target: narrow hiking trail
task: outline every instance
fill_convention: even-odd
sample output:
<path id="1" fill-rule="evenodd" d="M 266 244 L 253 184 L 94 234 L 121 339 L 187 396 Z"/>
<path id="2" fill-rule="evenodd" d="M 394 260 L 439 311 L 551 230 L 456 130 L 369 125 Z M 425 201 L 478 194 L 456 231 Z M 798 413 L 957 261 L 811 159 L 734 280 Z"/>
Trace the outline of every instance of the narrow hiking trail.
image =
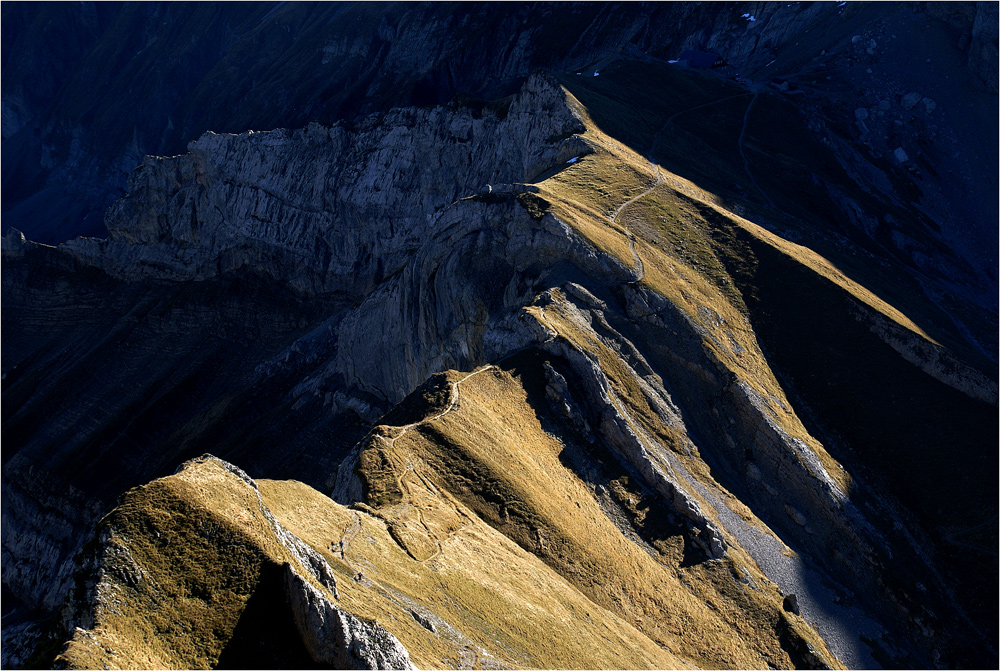
<path id="1" fill-rule="evenodd" d="M 416 426 L 434 421 L 446 415 L 451 412 L 457 407 L 459 399 L 459 385 L 474 376 L 491 369 L 496 368 L 493 364 L 488 364 L 466 375 L 461 379 L 451 383 L 449 402 L 448 406 L 441 412 L 433 416 L 399 427 L 399 432 L 387 441 L 390 446 L 399 438 L 412 428 Z"/>
<path id="2" fill-rule="evenodd" d="M 971 526 L 946 535 L 942 538 L 947 542 L 958 546 L 965 547 L 996 556 L 998 553 L 990 549 L 970 544 L 963 541 L 955 540 L 956 537 L 972 532 L 995 523 L 998 516 L 994 516 L 985 522 Z"/>
<path id="3" fill-rule="evenodd" d="M 650 164 L 656 174 L 656 178 L 653 185 L 641 193 L 633 197 L 620 205 L 610 216 L 611 223 L 616 223 L 617 218 L 625 208 L 642 198 L 646 196 L 659 186 L 664 183 L 664 178 L 658 167 L 650 160 Z"/>
<path id="4" fill-rule="evenodd" d="M 423 563 L 433 560 L 441 553 L 443 548 L 442 541 L 431 529 L 424 518 L 420 505 L 413 505 L 417 519 L 429 538 L 434 542 L 436 549 L 432 554 L 422 559 L 418 558 L 407 546 L 400 544 L 408 555 L 416 561 Z M 411 501 L 415 498 L 406 477 L 411 474 L 419 480 L 422 487 L 432 492 L 438 493 L 431 483 L 427 482 L 409 463 L 407 468 L 398 480 L 401 490 L 406 492 Z M 465 523 L 460 528 L 448 534 L 447 540 L 466 527 Z M 456 513 L 460 513 L 459 507 L 455 506 Z"/>
<path id="5" fill-rule="evenodd" d="M 651 159 L 647 158 L 656 175 L 653 185 L 641 193 L 621 204 L 609 217 L 611 223 L 616 225 L 618 217 L 625 208 L 651 193 L 655 189 L 664 184 L 665 180 L 659 168 Z M 635 282 L 641 281 L 644 277 L 644 268 L 643 263 L 636 250 L 635 245 L 635 237 L 633 233 L 624 223 L 622 227 L 628 238 L 628 247 L 633 257 L 634 271 L 636 277 Z"/>
<path id="6" fill-rule="evenodd" d="M 726 101 L 750 95 L 757 95 L 748 91 L 743 93 L 733 95 L 711 101 L 710 102 L 701 104 L 679 111 L 667 118 L 663 125 L 654 135 L 654 147 L 657 138 L 666 128 L 676 117 L 686 113 L 713 105 Z"/>
<path id="7" fill-rule="evenodd" d="M 432 416 L 398 427 L 393 427 L 397 432 L 390 438 L 385 438 L 386 443 L 390 446 L 412 428 L 440 419 L 457 408 L 460 395 L 459 388 L 462 383 L 474 376 L 495 368 L 494 364 L 488 364 L 451 383 L 450 388 L 449 403 L 442 411 Z M 423 517 L 423 513 L 418 505 L 413 505 L 417 519 L 437 548 L 430 556 L 420 559 L 392 533 L 392 527 L 400 522 L 376 510 L 366 509 L 361 511 L 382 521 L 386 526 L 390 536 L 414 560 L 424 563 L 436 558 L 442 551 L 442 539 L 433 533 Z M 331 542 L 330 549 L 354 570 L 356 569 L 346 557 L 346 552 L 361 528 L 360 516 L 357 511 L 352 511 L 352 520 L 343 531 L 339 544 Z M 408 463 L 406 469 L 397 478 L 397 487 L 412 498 L 411 483 L 406 480 L 411 473 L 418 479 L 421 486 L 434 494 L 442 494 Z M 447 494 L 443 497 L 453 505 L 457 514 L 465 520 L 461 527 L 448 534 L 447 540 L 473 522 Z"/>
<path id="8" fill-rule="evenodd" d="M 330 548 L 335 554 L 339 554 L 341 559 L 347 563 L 346 552 L 350 545 L 361 529 L 361 523 L 360 516 L 356 511 L 352 511 L 352 517 L 351 521 L 342 533 L 342 536 L 338 547 L 331 541 Z"/>
<path id="9" fill-rule="evenodd" d="M 683 114 L 726 101 L 750 95 L 756 97 L 757 93 L 744 92 L 687 108 L 671 115 L 654 135 L 645 157 L 656 176 L 654 184 L 644 191 L 621 204 L 609 217 L 611 223 L 616 224 L 619 216 L 628 206 L 645 197 L 657 188 L 665 183 L 666 179 L 653 158 L 653 152 L 660 135 L 674 119 Z M 635 247 L 635 235 L 626 225 L 621 224 L 628 237 L 628 246 L 633 257 L 634 269 L 636 276 L 635 282 L 641 281 L 644 277 L 644 267 Z M 747 116 L 745 114 L 743 129 L 740 136 L 741 154 L 743 156 L 742 147 L 743 134 L 746 128 Z M 744 156 L 744 164 L 746 168 L 746 160 Z M 683 189 L 686 193 L 689 189 Z"/>
<path id="10" fill-rule="evenodd" d="M 761 194 L 771 208 L 775 208 L 775 204 L 757 181 L 750 169 L 749 162 L 745 150 L 745 136 L 751 110 L 760 92 L 755 90 L 729 96 L 681 110 L 668 117 L 661 128 L 654 134 L 652 143 L 647 153 L 652 163 L 652 154 L 661 134 L 666 130 L 668 125 L 677 117 L 692 111 L 704 108 L 727 101 L 747 96 L 752 96 L 744 114 L 741 130 L 737 142 L 739 152 L 742 159 L 744 169 L 752 183 Z"/>

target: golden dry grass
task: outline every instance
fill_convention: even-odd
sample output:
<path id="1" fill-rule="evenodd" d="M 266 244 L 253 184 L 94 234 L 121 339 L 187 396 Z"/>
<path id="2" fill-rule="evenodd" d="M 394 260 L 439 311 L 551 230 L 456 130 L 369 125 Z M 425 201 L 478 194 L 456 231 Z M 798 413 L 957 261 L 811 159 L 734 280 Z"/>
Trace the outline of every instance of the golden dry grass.
<path id="1" fill-rule="evenodd" d="M 847 276 L 830 261 L 809 248 L 787 240 L 739 216 L 718 208 L 716 209 L 755 236 L 844 290 L 861 302 L 896 323 L 931 343 L 940 345 L 908 317 L 899 310 L 883 300 L 873 292 Z"/>
<path id="2" fill-rule="evenodd" d="M 94 610 L 94 625 L 87 633 L 77 629 L 59 661 L 73 668 L 207 668 L 214 665 L 233 632 L 248 599 L 252 595 L 264 564 L 289 561 L 288 551 L 278 543 L 252 489 L 213 462 L 205 462 L 176 476 L 161 479 L 127 493 L 118 507 L 103 520 L 100 528 L 111 531 L 110 543 L 117 558 L 110 559 Z M 132 565 L 141 569 L 142 579 L 135 584 L 121 578 L 121 569 Z M 132 561 L 119 559 L 126 552 Z"/>
<path id="3" fill-rule="evenodd" d="M 284 526 L 314 547 L 329 563 L 338 579 L 339 607 L 380 624 L 400 639 L 419 668 L 495 667 L 554 668 L 685 668 L 689 664 L 650 641 L 625 620 L 596 605 L 544 563 L 477 518 L 457 500 L 420 477 L 411 469 L 400 474 L 406 502 L 368 511 L 347 509 L 299 481 L 259 481 L 262 499 Z M 100 585 L 94 625 L 86 631 L 76 630 L 57 663 L 73 668 L 209 668 L 217 664 L 259 583 L 264 566 L 296 562 L 275 537 L 251 487 L 213 461 L 203 461 L 175 475 L 130 491 L 103 524 L 116 530 L 111 542 L 127 552 L 144 577 L 137 585 L 121 579 L 122 568 L 132 561 L 108 560 Z M 411 609 L 436 623 L 436 635 L 416 621 Z M 340 541 L 347 539 L 346 550 L 340 555 Z"/>
<path id="4" fill-rule="evenodd" d="M 550 204 L 552 212 L 571 226 L 597 248 L 615 257 L 624 266 L 633 268 L 634 260 L 628 234 L 635 235 L 634 251 L 643 264 L 644 276 L 641 283 L 668 298 L 708 335 L 702 339 L 706 350 L 756 391 L 774 421 L 790 436 L 801 440 L 817 454 L 827 473 L 845 492 L 852 491 L 851 477 L 803 426 L 774 375 L 749 322 L 746 306 L 727 265 L 745 261 L 726 256 L 727 249 L 716 241 L 726 228 L 744 231 L 815 273 L 866 306 L 932 343 L 937 344 L 907 316 L 846 275 L 815 251 L 784 239 L 723 208 L 720 199 L 683 178 L 654 165 L 631 148 L 603 133 L 592 121 L 581 103 L 566 92 L 568 102 L 578 110 L 588 127 L 584 136 L 596 151 L 537 184 L 541 194 Z M 621 204 L 649 191 L 623 209 L 613 223 L 609 217 Z"/>
<path id="5" fill-rule="evenodd" d="M 362 512 L 345 509 L 299 482 L 261 481 L 260 486 L 270 507 L 289 529 L 320 550 L 331 564 L 365 576 L 364 580 L 339 582 L 340 606 L 360 615 L 376 619 L 400 639 L 419 668 L 456 668 L 468 651 L 475 651 L 481 667 L 492 660 L 505 667 L 548 668 L 685 668 L 685 662 L 654 645 L 626 622 L 589 601 L 584 595 L 535 557 L 480 520 L 455 499 L 408 470 L 403 473 L 407 495 L 403 504 Z M 420 625 L 400 604 L 413 605 L 437 624 L 437 636 Z M 339 541 L 358 524 L 342 560 L 339 554 L 329 551 L 329 543 Z"/>
<path id="6" fill-rule="evenodd" d="M 445 537 L 444 549 L 424 560 L 433 566 L 460 559 L 453 549 L 465 530 L 487 522 L 567 580 L 590 605 L 590 612 L 603 611 L 630 624 L 635 630 L 676 657 L 701 667 L 757 668 L 769 665 L 787 667 L 791 662 L 775 631 L 790 619 L 780 610 L 781 596 L 743 552 L 724 559 L 682 567 L 678 546 L 667 538 L 656 557 L 629 541 L 601 509 L 591 489 L 559 457 L 565 445 L 543 429 L 519 379 L 504 370 L 490 367 L 461 382 L 458 406 L 451 412 L 402 432 L 392 442 L 373 439 L 365 450 L 379 454 L 362 462 L 396 469 L 390 474 L 366 475 L 368 500 L 386 500 L 377 484 L 395 481 L 400 500 L 377 509 L 409 556 L 419 559 Z M 574 666 L 588 666 L 581 657 L 609 644 L 581 628 L 574 633 L 577 652 L 561 661 Z M 482 620 L 505 646 L 523 646 L 520 630 L 511 639 L 493 623 L 501 611 L 479 601 Z M 823 650 L 822 644 L 803 622 L 795 622 L 791 628 Z M 760 588 L 749 589 L 734 578 L 745 567 Z M 629 666 L 619 654 L 608 668 Z M 507 589 L 497 583 L 492 599 Z M 477 562 L 461 554 L 461 565 Z M 559 316 L 545 316 L 562 327 Z M 426 538 L 416 543 L 411 538 L 422 533 Z M 454 536 L 454 527 L 467 524 Z"/>

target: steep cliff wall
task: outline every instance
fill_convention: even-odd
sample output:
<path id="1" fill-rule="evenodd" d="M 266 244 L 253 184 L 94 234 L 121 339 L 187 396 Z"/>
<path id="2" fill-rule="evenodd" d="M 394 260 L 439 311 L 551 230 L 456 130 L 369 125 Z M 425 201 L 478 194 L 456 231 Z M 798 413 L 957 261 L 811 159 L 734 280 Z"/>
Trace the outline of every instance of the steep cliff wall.
<path id="1" fill-rule="evenodd" d="M 790 194 L 796 186 L 775 189 L 748 166 L 777 178 L 801 172 L 803 163 L 743 151 L 767 135 L 746 121 L 767 93 L 732 90 L 733 83 L 636 62 L 609 64 L 598 87 L 567 89 L 550 75 L 532 75 L 514 98 L 483 108 L 400 109 L 355 123 L 238 135 L 205 134 L 183 156 L 146 159 L 130 179 L 130 192 L 108 212 L 109 238 L 75 240 L 56 249 L 5 237 L 4 321 L 21 329 L 4 349 L 5 440 L 16 439 L 13 453 L 4 452 L 4 584 L 36 609 L 60 604 L 70 583 L 72 556 L 121 490 L 161 474 L 199 448 L 224 447 L 228 460 L 314 483 L 327 479 L 344 503 L 397 506 L 408 495 L 422 500 L 381 511 L 388 535 L 415 562 L 434 554 L 435 524 L 449 526 L 464 513 L 419 521 L 423 494 L 415 494 L 417 478 L 440 504 L 446 492 L 557 574 L 636 628 L 665 606 L 618 582 L 611 564 L 596 562 L 607 583 L 588 582 L 578 565 L 593 531 L 561 513 L 522 472 L 505 472 L 488 449 L 490 438 L 517 424 L 493 405 L 509 396 L 514 418 L 538 412 L 552 426 L 532 434 L 612 519 L 636 518 L 610 536 L 642 571 L 695 564 L 713 586 L 730 566 L 719 622 L 692 605 L 714 629 L 733 626 L 738 645 L 717 658 L 682 646 L 669 649 L 702 665 L 823 664 L 821 645 L 789 642 L 787 628 L 760 639 L 741 629 L 739 607 L 757 607 L 730 592 L 758 583 L 761 575 L 798 596 L 798 606 L 833 652 L 851 666 L 943 660 L 963 663 L 991 656 L 988 607 L 973 597 L 991 578 L 963 573 L 963 560 L 932 558 L 988 501 L 989 480 L 948 481 L 971 495 L 947 500 L 937 515 L 913 491 L 931 485 L 941 461 L 935 436 L 949 434 L 966 449 L 950 461 L 975 473 L 987 473 L 994 458 L 996 383 L 930 299 L 908 295 L 904 310 L 886 299 L 891 271 L 822 226 L 836 211 L 814 215 Z M 415 397 L 446 395 L 438 410 L 403 400 L 430 377 L 450 368 L 470 372 L 487 363 L 509 368 L 462 399 L 457 383 Z M 863 423 L 848 424 L 852 406 L 839 401 L 872 370 L 898 372 L 915 404 L 900 389 L 873 387 Z M 699 167 L 684 174 L 652 161 L 636 149 L 697 147 L 688 137 L 697 130 Z M 761 193 L 741 199 L 709 190 L 693 178 L 713 170 Z M 644 537 L 640 501 L 648 497 L 673 527 L 667 538 Z M 656 76 L 664 88 L 635 109 L 615 97 Z M 728 101 L 706 130 L 676 117 L 694 107 Z M 770 197 L 792 211 L 768 220 L 769 229 L 753 223 Z M 668 644 L 679 621 L 656 621 L 652 642 Z M 798 327 L 809 340 L 813 361 L 793 355 Z M 905 476 L 885 451 L 917 455 Z M 386 427 L 370 434 L 338 470 L 348 448 L 378 422 Z M 820 369 L 839 393 L 824 392 L 812 372 Z M 936 432 L 913 431 L 921 417 L 932 417 Z M 813 189 L 826 189 L 834 171 L 820 171 Z M 858 183 L 837 182 L 853 199 L 864 189 Z M 325 605 L 295 621 L 322 619 Z M 760 621 L 780 615 L 772 602 Z M 519 443 L 512 433 L 497 451 Z"/>
<path id="2" fill-rule="evenodd" d="M 446 218 L 432 216 L 439 210 L 492 184 L 523 183 L 586 149 L 573 135 L 584 128 L 562 102 L 557 85 L 542 76 L 534 76 L 508 106 L 478 114 L 468 109 L 403 109 L 372 117 L 349 130 L 342 125 L 329 127 L 314 124 L 302 130 L 224 135 L 209 133 L 189 145 L 186 155 L 164 159 L 148 157 L 130 178 L 129 193 L 107 212 L 108 238 L 75 240 L 66 248 L 124 280 L 126 272 L 169 279 L 202 279 L 249 265 L 305 293 L 341 292 L 351 300 L 367 294 L 379 281 L 398 272 L 409 255 L 452 223 Z"/>
<path id="3" fill-rule="evenodd" d="M 56 243 L 81 235 L 104 235 L 103 211 L 124 192 L 128 174 L 144 154 L 173 155 L 206 130 L 241 133 L 251 129 L 300 128 L 313 120 L 328 124 L 399 106 L 444 104 L 457 98 L 487 100 L 512 94 L 535 68 L 588 73 L 621 55 L 664 61 L 676 58 L 684 48 L 717 50 L 736 71 L 755 80 L 804 78 L 833 105 L 833 115 L 852 125 L 854 110 L 860 106 L 871 81 L 923 70 L 917 63 L 956 54 L 955 61 L 929 79 L 920 94 L 963 110 L 984 102 L 945 81 L 961 79 L 967 65 L 996 90 L 996 73 L 988 70 L 996 45 L 996 22 L 989 19 L 990 6 L 967 3 L 929 5 L 752 3 L 566 4 L 556 7 L 503 3 L 479 6 L 445 3 L 431 5 L 349 4 L 180 5 L 172 3 L 58 6 L 10 5 L 3 9 L 4 76 L 3 81 L 3 208 L 8 222 L 39 242 Z M 904 67 L 882 57 L 895 51 L 893 32 L 918 58 Z M 973 188 L 976 174 L 992 168 L 988 158 L 974 164 L 963 182 Z M 913 13 L 914 23 L 899 26 L 893 16 Z M 953 153 L 940 139 L 930 138 L 931 145 L 946 148 L 938 162 Z M 874 57 L 865 54 L 870 38 L 878 43 Z M 992 132 L 989 120 L 979 130 Z M 974 144 L 960 151 L 971 156 Z"/>

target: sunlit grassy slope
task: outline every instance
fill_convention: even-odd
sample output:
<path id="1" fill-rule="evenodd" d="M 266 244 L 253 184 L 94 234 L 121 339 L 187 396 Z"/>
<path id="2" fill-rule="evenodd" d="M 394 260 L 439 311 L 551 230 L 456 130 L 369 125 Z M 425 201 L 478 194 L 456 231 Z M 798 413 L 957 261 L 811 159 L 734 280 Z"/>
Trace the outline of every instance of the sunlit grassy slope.
<path id="1" fill-rule="evenodd" d="M 279 542 L 260 508 L 255 490 L 210 460 L 172 477 L 157 480 L 124 494 L 120 505 L 102 521 L 97 534 L 105 541 L 100 551 L 96 541 L 83 551 L 103 556 L 104 576 L 85 594 L 88 584 L 82 575 L 77 586 L 77 598 L 92 603 L 91 617 L 73 635 L 57 662 L 71 668 L 210 668 L 218 664 L 249 602 L 267 575 L 287 561 L 295 561 Z M 274 626 L 269 642 L 298 664 L 310 661 L 293 628 Z M 276 608 L 276 622 L 280 622 L 280 608 Z"/>
<path id="2" fill-rule="evenodd" d="M 56 663 L 75 668 L 314 668 L 285 603 L 281 567 L 286 561 L 304 573 L 288 550 L 279 542 L 259 500 L 288 529 L 312 545 L 330 565 L 337 580 L 337 597 L 313 580 L 314 586 L 337 606 L 360 617 L 378 621 L 404 644 L 418 668 L 542 668 L 684 668 L 690 664 L 650 641 L 627 620 L 593 602 L 554 571 L 483 522 L 455 498 L 431 485 L 423 468 L 399 473 L 408 498 L 404 510 L 347 509 L 306 485 L 292 481 L 260 481 L 260 500 L 252 487 L 212 459 L 190 463 L 182 472 L 128 492 L 120 506 L 101 523 L 102 535 L 108 538 L 101 556 L 103 571 L 94 590 L 93 622 L 76 631 Z"/>
<path id="3" fill-rule="evenodd" d="M 707 216 L 717 225 L 745 230 L 771 244 L 777 244 L 775 237 L 744 219 L 732 215 L 716 205 L 712 195 L 661 168 L 593 126 L 585 134 L 596 150 L 539 184 L 539 195 L 550 202 L 552 212 L 572 225 L 596 246 L 630 267 L 641 261 L 643 276 L 640 282 L 671 300 L 705 333 L 704 344 L 729 368 L 771 402 L 770 409 L 788 434 L 809 443 L 844 490 L 850 489 L 849 478 L 802 425 L 787 400 L 757 342 L 743 297 L 727 271 L 725 251 L 716 244 Z M 820 275 L 849 291 L 856 287 L 813 253 L 782 241 L 788 254 Z M 882 312 L 902 316 L 876 297 L 857 288 L 857 293 Z M 634 257 L 629 246 L 629 234 L 635 236 Z M 637 199 L 613 217 L 619 205 Z"/>
<path id="4" fill-rule="evenodd" d="M 683 538 L 657 517 L 664 513 L 621 473 L 609 486 L 628 514 L 657 542 L 645 550 L 620 532 L 578 478 L 559 460 L 563 445 L 541 428 L 519 374 L 488 368 L 461 383 L 462 408 L 408 430 L 385 426 L 374 434 L 363 457 L 366 476 L 383 475 L 382 488 L 369 487 L 369 505 L 346 508 L 304 484 L 292 481 L 259 481 L 257 490 L 214 459 L 191 461 L 181 472 L 129 492 L 101 525 L 97 585 L 80 582 L 94 608 L 75 631 L 56 663 L 71 668 L 314 668 L 285 601 L 281 575 L 285 562 L 306 573 L 276 536 L 265 510 L 325 558 L 337 580 L 336 594 L 308 578 L 337 607 L 384 626 L 403 643 L 418 668 L 621 668 L 756 667 L 793 665 L 810 646 L 828 657 L 822 643 L 802 620 L 781 610 L 781 594 L 745 559 L 686 565 Z M 441 408 L 420 402 L 415 409 L 439 415 Z M 453 373 L 438 380 L 447 386 L 461 379 Z"/>
<path id="5" fill-rule="evenodd" d="M 690 546 L 671 511 L 634 481 L 605 447 L 580 440 L 571 430 L 561 430 L 546 410 L 545 383 L 539 355 L 523 354 L 501 367 L 484 367 L 470 374 L 447 373 L 433 380 L 415 395 L 442 401 L 425 405 L 425 419 L 415 424 L 379 428 L 362 451 L 358 471 L 365 484 L 366 499 L 412 559 L 435 568 L 443 562 L 473 563 L 460 540 L 466 529 L 485 522 L 537 557 L 594 605 L 633 626 L 638 641 L 648 640 L 680 659 L 703 668 L 800 665 L 802 652 L 810 645 L 830 659 L 817 635 L 801 620 L 781 610 L 781 595 L 743 551 L 734 551 L 722 560 L 707 562 Z M 575 633 L 580 655 L 591 655 L 605 644 L 581 630 Z M 480 601 L 482 624 L 490 626 L 508 606 L 500 598 L 496 607 Z M 449 405 L 444 394 L 427 394 L 435 388 L 458 387 Z M 536 643 L 515 639 L 501 639 L 509 650 Z M 572 466 L 582 462 L 592 477 L 585 481 Z M 608 662 L 614 669 L 629 665 L 621 657 Z M 559 660 L 576 667 L 588 657 Z M 601 506 L 602 490 L 617 503 Z M 497 576 L 496 569 L 483 568 L 489 576 Z M 552 631 L 545 636 L 559 641 Z"/>
<path id="6" fill-rule="evenodd" d="M 770 401 L 770 412 L 789 434 L 808 443 L 842 487 L 851 492 L 850 479 L 827 452 L 876 487 L 897 496 L 934 534 L 942 561 L 972 608 L 988 614 L 994 607 L 981 593 L 995 593 L 995 571 L 986 576 L 977 567 L 996 550 L 996 366 L 974 349 L 919 284 L 884 248 L 854 236 L 825 193 L 824 183 L 851 195 L 861 206 L 911 222 L 915 236 L 928 225 L 917 212 L 901 208 L 889 194 L 879 203 L 850 180 L 828 148 L 821 146 L 788 102 L 766 91 L 754 96 L 727 80 L 663 65 L 622 61 L 601 70 L 601 77 L 562 76 L 568 99 L 588 125 L 586 135 L 596 152 L 566 166 L 537 185 L 553 212 L 628 267 L 642 260 L 642 284 L 667 297 L 705 331 L 704 347 Z M 967 528 L 988 529 L 986 541 L 967 550 L 951 540 Z M 952 297 L 951 309 L 972 312 Z"/>
<path id="7" fill-rule="evenodd" d="M 262 481 L 263 497 L 288 528 L 318 549 L 344 578 L 339 582 L 340 606 L 364 617 L 375 618 L 402 641 L 418 668 L 455 668 L 462 665 L 540 668 L 686 667 L 688 663 L 651 642 L 628 621 L 593 603 L 553 570 L 482 521 L 458 499 L 433 485 L 432 474 L 419 462 L 398 462 L 394 476 L 403 496 L 397 504 L 351 510 L 337 505 L 325 496 L 297 482 Z M 435 625 L 433 633 L 415 620 L 411 610 Z M 344 555 L 331 551 L 343 538 L 347 544 Z M 387 452 L 389 460 L 401 453 Z"/>

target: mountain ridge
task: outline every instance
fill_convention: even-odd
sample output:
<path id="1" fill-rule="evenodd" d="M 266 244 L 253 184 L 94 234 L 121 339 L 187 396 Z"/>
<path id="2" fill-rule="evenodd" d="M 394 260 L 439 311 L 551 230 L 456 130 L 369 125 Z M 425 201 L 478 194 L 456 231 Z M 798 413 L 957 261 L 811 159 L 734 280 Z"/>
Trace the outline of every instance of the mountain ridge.
<path id="1" fill-rule="evenodd" d="M 491 104 L 396 110 L 358 123 L 234 135 L 203 135 L 180 157 L 146 159 L 130 179 L 130 193 L 109 212 L 109 239 L 78 239 L 52 248 L 10 233 L 4 237 L 4 322 L 17 328 L 4 342 L 4 434 L 19 446 L 4 458 L 4 586 L 35 607 L 57 609 L 72 581 L 74 554 L 123 490 L 169 474 L 179 462 L 209 451 L 252 472 L 306 481 L 277 492 L 311 485 L 387 524 L 383 540 L 420 564 L 442 550 L 433 528 L 473 516 L 521 549 L 633 627 L 641 619 L 678 658 L 701 665 L 759 665 L 763 649 L 775 665 L 837 664 L 822 646 L 849 666 L 968 663 L 989 658 L 990 578 L 978 572 L 992 534 L 977 517 L 994 510 L 995 354 L 976 345 L 990 330 L 990 312 L 972 320 L 977 300 L 943 288 L 966 272 L 947 254 L 934 261 L 936 278 L 919 277 L 905 259 L 875 256 L 863 226 L 826 228 L 838 216 L 809 208 L 834 183 L 842 199 L 914 217 L 895 192 L 872 193 L 822 167 L 809 185 L 787 177 L 807 164 L 800 154 L 752 150 L 771 137 L 750 109 L 782 110 L 779 93 L 741 90 L 720 78 L 642 60 L 603 63 L 599 75 L 535 73 L 514 97 Z M 593 555 L 612 547 L 652 559 L 670 582 L 692 567 L 707 581 L 694 592 L 717 611 L 730 655 L 716 658 L 665 632 L 673 625 L 643 607 L 648 580 L 628 587 Z M 747 595 L 742 569 L 797 596 L 808 646 L 792 643 L 772 622 L 742 629 L 734 588 Z M 573 490 L 593 514 L 577 520 L 545 496 Z M 585 558 L 618 588 L 611 593 L 573 566 Z M 611 520 L 594 551 L 582 539 L 600 519 Z M 783 617 L 781 591 L 768 587 L 768 618 Z M 672 153 L 697 147 L 701 161 L 688 168 Z M 712 116 L 681 116 L 707 99 Z M 812 153 L 816 165 L 854 155 Z M 518 471 L 543 455 L 553 465 Z M 470 382 L 466 401 L 457 391 L 459 375 Z M 473 512 L 448 514 L 454 499 Z M 540 486 L 555 476 L 573 484 Z M 64 464 L 43 474 L 43 462 Z"/>

